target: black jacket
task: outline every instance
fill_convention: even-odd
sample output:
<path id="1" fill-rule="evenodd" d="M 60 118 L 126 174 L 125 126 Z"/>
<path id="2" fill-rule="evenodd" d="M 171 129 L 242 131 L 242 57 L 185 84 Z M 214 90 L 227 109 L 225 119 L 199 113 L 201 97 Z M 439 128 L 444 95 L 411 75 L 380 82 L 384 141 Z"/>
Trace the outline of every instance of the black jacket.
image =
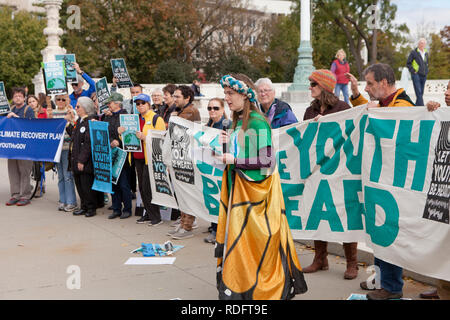
<path id="1" fill-rule="evenodd" d="M 418 74 L 423 76 L 427 76 L 428 72 L 429 56 L 427 51 L 425 51 L 425 62 L 421 55 L 418 48 L 416 48 L 410 52 L 407 62 L 407 67 L 409 70 L 411 74 L 413 74 L 418 73 Z"/>
<path id="2" fill-rule="evenodd" d="M 114 113 L 110 116 L 104 115 L 101 116 L 100 120 L 103 121 L 108 122 L 108 127 L 110 143 L 114 140 L 118 140 L 120 144 L 119 145 L 120 148 L 122 148 L 122 141 L 117 130 L 120 125 L 120 114 L 128 114 L 128 112 L 124 109 L 122 109 L 116 113 Z"/>
<path id="3" fill-rule="evenodd" d="M 72 172 L 77 173 L 85 173 L 92 174 L 94 173 L 91 149 L 91 143 L 89 127 L 89 120 L 95 119 L 95 117 L 89 117 L 82 119 L 78 119 L 74 126 L 69 125 L 66 129 L 72 140 L 71 144 L 70 153 L 70 164 Z M 80 172 L 78 169 L 78 163 L 84 163 L 84 170 Z"/>

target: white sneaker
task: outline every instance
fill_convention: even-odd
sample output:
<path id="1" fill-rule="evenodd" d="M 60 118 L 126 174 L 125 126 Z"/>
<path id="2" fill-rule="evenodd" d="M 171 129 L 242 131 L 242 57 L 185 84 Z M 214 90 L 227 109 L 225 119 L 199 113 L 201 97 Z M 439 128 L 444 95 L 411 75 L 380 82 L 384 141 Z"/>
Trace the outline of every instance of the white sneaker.
<path id="1" fill-rule="evenodd" d="M 60 202 L 58 202 L 58 211 L 66 211 L 64 210 L 65 208 L 65 204 Z"/>
<path id="2" fill-rule="evenodd" d="M 78 207 L 75 205 L 67 205 L 64 207 L 64 211 L 67 212 L 72 212 Z"/>
<path id="3" fill-rule="evenodd" d="M 204 241 L 207 243 L 215 244 L 216 240 L 216 234 L 214 233 L 210 233 L 205 239 L 204 237 Z"/>
<path id="4" fill-rule="evenodd" d="M 186 231 L 186 230 L 181 228 L 178 232 L 172 235 L 172 238 L 177 240 L 181 240 L 193 237 L 194 235 L 195 234 L 191 231 Z"/>
<path id="5" fill-rule="evenodd" d="M 179 217 L 176 221 L 172 222 L 170 226 L 172 227 L 176 227 L 180 225 L 181 223 L 181 217 Z"/>
<path id="6" fill-rule="evenodd" d="M 149 221 L 148 226 L 157 226 L 164 223 L 163 222 L 161 219 L 160 221 L 155 223 L 154 222 L 150 222 Z"/>
<path id="7" fill-rule="evenodd" d="M 169 236 L 171 236 L 177 233 L 178 233 L 178 232 L 181 228 L 181 224 L 180 224 L 176 226 L 175 229 L 168 231 L 167 234 Z"/>

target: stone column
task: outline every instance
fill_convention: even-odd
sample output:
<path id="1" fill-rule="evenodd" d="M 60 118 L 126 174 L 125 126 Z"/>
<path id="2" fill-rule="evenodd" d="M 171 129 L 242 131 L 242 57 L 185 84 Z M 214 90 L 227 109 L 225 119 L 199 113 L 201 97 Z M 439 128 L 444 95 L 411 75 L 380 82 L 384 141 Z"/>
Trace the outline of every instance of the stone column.
<path id="1" fill-rule="evenodd" d="M 66 54 L 66 49 L 60 47 L 59 44 L 60 37 L 63 33 L 63 31 L 59 26 L 59 22 L 60 16 L 59 11 L 61 7 L 63 0 L 45 0 L 41 3 L 43 3 L 45 7 L 47 18 L 47 26 L 43 31 L 47 38 L 47 47 L 42 50 L 41 53 L 43 57 L 43 62 L 54 61 L 56 54 Z M 45 92 L 45 88 L 42 68 L 36 75 L 33 80 L 35 95 L 41 92 Z"/>
<path id="2" fill-rule="evenodd" d="M 311 46 L 311 27 L 310 0 L 301 0 L 300 20 L 301 28 L 300 46 L 298 50 L 299 54 L 298 60 L 298 64 L 296 68 L 292 85 L 289 87 L 287 92 L 283 92 L 282 99 L 288 102 L 292 102 L 305 103 L 310 101 L 309 84 L 308 76 L 315 70 L 313 65 L 312 54 L 313 50 Z"/>

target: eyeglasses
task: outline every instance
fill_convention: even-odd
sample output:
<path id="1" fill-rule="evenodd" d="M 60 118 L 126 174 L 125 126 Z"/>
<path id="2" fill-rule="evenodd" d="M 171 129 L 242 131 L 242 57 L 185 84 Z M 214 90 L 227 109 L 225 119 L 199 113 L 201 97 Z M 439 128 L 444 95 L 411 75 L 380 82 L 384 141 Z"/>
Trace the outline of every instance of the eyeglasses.
<path id="1" fill-rule="evenodd" d="M 315 82 L 310 82 L 310 87 L 315 87 L 319 84 Z"/>
<path id="2" fill-rule="evenodd" d="M 56 98 L 56 101 L 64 101 L 65 103 L 66 99 L 62 98 Z"/>
<path id="3" fill-rule="evenodd" d="M 271 89 L 265 89 L 263 90 L 258 90 L 258 93 L 261 94 L 266 94 L 272 91 Z"/>
<path id="4" fill-rule="evenodd" d="M 78 86 L 78 83 L 73 83 L 70 85 L 74 86 Z"/>
<path id="5" fill-rule="evenodd" d="M 218 111 L 220 110 L 220 107 L 217 106 L 209 107 L 208 105 L 207 110 L 209 111 L 213 111 L 211 110 Z"/>

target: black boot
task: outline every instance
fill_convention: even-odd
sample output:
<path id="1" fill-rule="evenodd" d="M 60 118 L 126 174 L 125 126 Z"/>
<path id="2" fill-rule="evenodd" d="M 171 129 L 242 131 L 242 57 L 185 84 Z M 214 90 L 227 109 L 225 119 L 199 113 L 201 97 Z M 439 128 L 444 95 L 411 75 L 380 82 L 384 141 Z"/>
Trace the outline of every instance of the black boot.
<path id="1" fill-rule="evenodd" d="M 114 219 L 121 216 L 122 213 L 119 211 L 115 211 L 110 215 L 109 214 L 108 219 Z"/>
<path id="2" fill-rule="evenodd" d="M 85 217 L 92 217 L 96 215 L 96 211 L 94 210 L 89 210 L 85 213 Z"/>

